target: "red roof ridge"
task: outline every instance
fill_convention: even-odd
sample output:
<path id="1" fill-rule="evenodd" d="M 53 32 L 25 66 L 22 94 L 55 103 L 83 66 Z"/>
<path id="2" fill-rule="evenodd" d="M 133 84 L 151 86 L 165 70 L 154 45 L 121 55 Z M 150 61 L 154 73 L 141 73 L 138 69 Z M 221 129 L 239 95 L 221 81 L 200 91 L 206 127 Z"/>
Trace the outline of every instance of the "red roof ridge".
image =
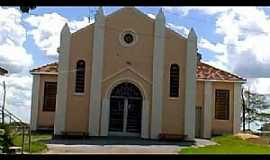
<path id="1" fill-rule="evenodd" d="M 234 73 L 229 72 L 222 69 L 220 69 L 209 64 L 208 64 L 205 62 L 200 61 L 199 63 L 200 63 L 209 67 L 217 70 L 225 73 L 231 75 L 229 76 L 234 76 L 244 81 L 246 81 L 246 79 Z"/>
<path id="2" fill-rule="evenodd" d="M 217 68 L 208 64 L 204 62 L 201 61 L 197 64 L 196 73 L 197 80 L 205 80 L 224 81 L 234 82 L 237 81 L 243 82 L 247 80 L 246 79 L 242 77 L 224 70 Z M 34 74 L 38 73 L 43 74 L 49 73 L 48 74 L 52 73 L 53 74 L 57 74 L 58 72 L 58 62 L 52 62 L 54 63 L 49 63 L 45 65 L 37 67 L 31 70 L 30 73 Z"/>
<path id="3" fill-rule="evenodd" d="M 31 70 L 30 69 L 30 73 L 32 73 L 36 71 L 37 70 L 39 70 L 45 67 L 56 65 L 58 65 L 58 62 L 53 62 L 51 63 L 50 63 L 43 65 L 37 67 Z M 38 71 L 36 72 L 41 72 L 39 71 Z"/>

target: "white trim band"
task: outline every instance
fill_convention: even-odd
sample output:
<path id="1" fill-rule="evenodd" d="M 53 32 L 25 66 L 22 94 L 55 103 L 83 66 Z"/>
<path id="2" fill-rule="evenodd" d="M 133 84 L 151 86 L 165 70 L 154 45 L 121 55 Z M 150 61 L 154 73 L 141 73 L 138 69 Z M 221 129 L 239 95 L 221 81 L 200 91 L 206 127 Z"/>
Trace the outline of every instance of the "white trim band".
<path id="1" fill-rule="evenodd" d="M 56 105 L 55 116 L 54 129 L 54 133 L 55 135 L 59 135 L 63 134 L 64 131 L 65 133 L 66 121 L 66 114 L 68 94 L 68 84 L 69 72 L 65 72 L 65 74 L 58 74 L 57 79 L 57 86 Z M 59 72 L 61 72 L 69 70 L 70 64 L 69 66 L 70 49 L 71 33 L 67 24 L 66 23 L 61 32 L 61 40 L 60 44 L 61 44 L 59 51 L 60 51 L 58 68 Z"/>
<path id="2" fill-rule="evenodd" d="M 241 84 L 237 83 L 235 83 L 234 86 L 234 110 L 233 114 L 234 112 L 233 125 L 233 133 L 235 134 L 240 132 L 240 125 L 241 117 L 240 119 L 241 115 L 240 116 L 241 108 Z"/>
<path id="3" fill-rule="evenodd" d="M 101 109 L 101 94 L 102 84 L 103 70 L 104 38 L 105 19 L 102 8 L 100 7 L 96 15 L 96 18 L 94 26 L 94 36 L 92 56 L 92 64 L 91 83 L 90 96 L 89 117 L 89 126 L 88 130 L 89 132 L 89 136 L 99 136 L 100 115 Z"/>
<path id="4" fill-rule="evenodd" d="M 213 97 L 212 91 L 213 87 L 213 83 L 211 82 L 205 82 L 204 89 L 204 98 L 203 115 L 203 138 L 211 138 L 212 130 L 212 123 L 213 115 L 212 111 L 213 105 L 212 107 Z"/>
<path id="5" fill-rule="evenodd" d="M 187 43 L 186 62 L 186 71 L 185 90 L 185 112 L 184 129 L 184 133 L 187 137 L 187 139 L 194 139 L 195 137 L 195 113 L 196 93 L 196 77 L 197 57 L 197 37 L 193 29 L 192 28 L 188 36 Z"/>
<path id="6" fill-rule="evenodd" d="M 158 139 L 160 134 L 162 130 L 162 120 L 163 100 L 163 88 L 164 68 L 164 52 L 165 48 L 164 44 L 165 40 L 165 18 L 163 13 L 161 9 L 160 10 L 155 20 L 155 31 L 154 36 L 155 34 L 154 43 L 153 64 L 153 72 L 152 93 L 152 105 L 151 128 L 151 139 Z"/>
<path id="7" fill-rule="evenodd" d="M 40 81 L 40 76 L 38 75 L 34 75 L 33 78 L 32 89 L 32 93 L 31 110 L 31 130 L 33 131 L 37 130 L 38 120 L 39 103 L 39 97 Z"/>

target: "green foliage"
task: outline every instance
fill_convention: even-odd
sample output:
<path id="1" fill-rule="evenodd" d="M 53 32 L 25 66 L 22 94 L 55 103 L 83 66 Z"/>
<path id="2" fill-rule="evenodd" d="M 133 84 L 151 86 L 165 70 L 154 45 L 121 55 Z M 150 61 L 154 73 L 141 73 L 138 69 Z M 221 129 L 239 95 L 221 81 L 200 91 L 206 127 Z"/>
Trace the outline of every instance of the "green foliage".
<path id="1" fill-rule="evenodd" d="M 245 100 L 247 105 L 246 108 L 246 114 L 245 116 L 248 123 L 253 123 L 257 125 L 259 124 L 256 122 L 261 122 L 266 123 L 264 122 L 269 122 L 270 118 L 270 114 L 268 113 L 262 112 L 266 109 L 269 109 L 270 107 L 269 103 L 267 103 L 266 98 L 265 96 L 260 94 L 254 93 L 248 92 L 250 91 L 245 91 L 245 96 L 246 94 Z"/>
<path id="2" fill-rule="evenodd" d="M 3 137 L 5 133 L 5 130 L 4 129 L 0 129 L 0 152 L 2 153 L 3 152 L 3 148 L 4 138 Z"/>
<path id="3" fill-rule="evenodd" d="M 20 9 L 22 13 L 29 13 L 29 11 L 36 8 L 36 6 L 20 6 Z"/>
<path id="4" fill-rule="evenodd" d="M 211 139 L 219 144 L 215 145 L 197 148 L 191 147 L 185 148 L 179 151 L 180 153 L 187 154 L 270 154 L 270 149 L 269 145 L 256 144 L 256 143 L 245 140 L 243 140 L 237 137 L 235 137 L 231 135 L 226 135 L 222 136 L 219 136 Z"/>
<path id="5" fill-rule="evenodd" d="M 0 129 L 0 136 L 3 136 L 5 134 L 5 130 L 4 129 Z"/>
<path id="6" fill-rule="evenodd" d="M 13 140 L 14 132 L 13 134 L 12 130 L 9 125 L 5 124 L 3 126 L 3 123 L 0 127 L 3 130 L 1 131 L 2 133 L 4 129 L 4 134 L 1 135 L 1 139 L 0 144 L 2 151 L 2 152 L 7 153 L 9 153 L 9 147 L 13 145 L 12 138 Z"/>
<path id="7" fill-rule="evenodd" d="M 49 140 L 52 138 L 52 134 L 44 133 L 33 133 L 31 137 L 31 153 L 37 153 L 42 152 L 47 150 L 47 145 L 43 142 Z M 14 137 L 13 141 L 14 145 L 19 146 L 21 146 L 22 142 L 22 136 L 21 134 L 18 134 Z M 25 136 L 24 150 L 25 152 L 29 152 L 29 137 L 27 136 Z"/>
<path id="8" fill-rule="evenodd" d="M 270 131 L 270 123 L 264 123 L 260 129 L 258 130 L 265 131 Z"/>

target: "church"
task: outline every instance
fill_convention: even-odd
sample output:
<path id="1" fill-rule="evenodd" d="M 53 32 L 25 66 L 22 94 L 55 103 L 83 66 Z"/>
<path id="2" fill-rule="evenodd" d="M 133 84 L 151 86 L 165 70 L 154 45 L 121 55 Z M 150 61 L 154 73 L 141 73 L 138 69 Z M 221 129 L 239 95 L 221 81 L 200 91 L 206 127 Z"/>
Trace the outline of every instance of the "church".
<path id="1" fill-rule="evenodd" d="M 41 130 L 53 130 L 55 136 L 69 135 L 100 136 L 129 136 L 140 137 L 144 139 L 159 139 L 163 136 L 181 136 L 186 139 L 203 138 L 210 138 L 214 135 L 240 132 L 241 98 L 241 86 L 247 80 L 239 76 L 214 67 L 203 62 L 202 57 L 197 51 L 197 36 L 194 29 L 190 29 L 187 39 L 166 26 L 166 20 L 161 8 L 154 20 L 134 7 L 124 7 L 108 15 L 104 15 L 102 7 L 99 7 L 95 16 L 95 22 L 71 34 L 69 26 L 65 24 L 61 32 L 58 61 L 35 68 L 30 71 L 33 77 L 31 112 L 31 127 L 32 131 Z"/>

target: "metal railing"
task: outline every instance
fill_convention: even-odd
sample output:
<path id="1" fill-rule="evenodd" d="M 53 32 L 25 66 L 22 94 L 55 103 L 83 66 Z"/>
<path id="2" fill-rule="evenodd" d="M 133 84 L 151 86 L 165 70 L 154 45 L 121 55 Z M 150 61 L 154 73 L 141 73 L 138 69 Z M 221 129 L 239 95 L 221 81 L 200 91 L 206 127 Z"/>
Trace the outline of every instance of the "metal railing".
<path id="1" fill-rule="evenodd" d="M 22 138 L 21 145 L 21 154 L 23 154 L 25 143 L 26 136 L 28 135 L 28 148 L 30 154 L 31 152 L 31 129 L 29 124 L 25 123 L 19 118 L 15 115 L 6 109 L 3 110 L 1 106 L 0 108 L 0 113 L 4 112 L 2 113 L 4 114 L 0 114 L 0 123 L 7 124 L 8 124 L 10 128 L 18 134 L 21 134 Z M 2 116 L 4 115 L 4 117 L 2 120 Z M 4 119 L 4 123 L 3 121 Z"/>

